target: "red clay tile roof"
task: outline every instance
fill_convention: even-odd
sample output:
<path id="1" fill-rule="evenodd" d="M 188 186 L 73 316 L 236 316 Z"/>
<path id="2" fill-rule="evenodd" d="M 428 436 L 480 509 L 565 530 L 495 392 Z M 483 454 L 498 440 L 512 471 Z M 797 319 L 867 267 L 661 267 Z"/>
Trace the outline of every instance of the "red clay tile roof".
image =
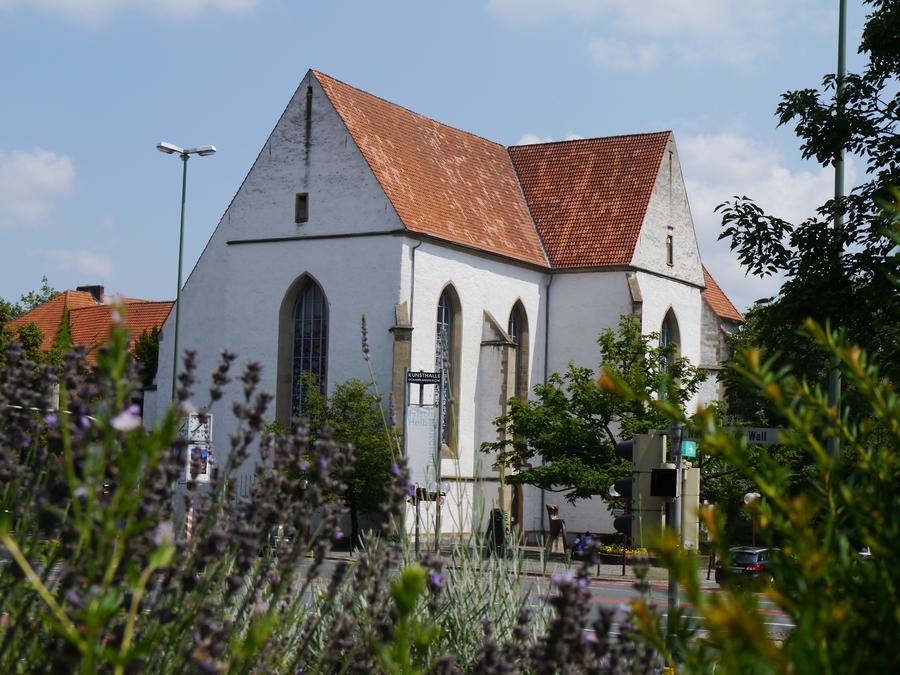
<path id="1" fill-rule="evenodd" d="M 108 305 L 97 305 L 99 306 L 78 309 L 70 312 L 71 331 L 74 344 L 100 345 L 105 342 L 109 334 L 112 322 L 112 307 Z M 132 299 L 125 299 L 124 324 L 131 342 L 137 339 L 144 330 L 150 330 L 155 327 L 161 327 L 175 303 L 171 301 L 151 301 Z"/>
<path id="2" fill-rule="evenodd" d="M 99 305 L 90 292 L 68 290 L 60 293 L 46 302 L 21 315 L 9 323 L 8 327 L 15 331 L 19 325 L 29 322 L 34 322 L 41 328 L 44 334 L 44 339 L 41 345 L 41 349 L 48 350 L 52 348 L 52 344 L 63 318 L 63 314 L 67 305 L 70 310 L 88 307 L 94 307 Z"/>
<path id="3" fill-rule="evenodd" d="M 702 297 L 706 300 L 719 317 L 744 322 L 744 318 L 738 311 L 725 294 L 704 266 L 703 269 L 706 288 L 702 293 Z"/>
<path id="4" fill-rule="evenodd" d="M 64 309 L 67 303 L 70 311 L 70 328 L 74 344 L 96 346 L 104 343 L 109 335 L 112 319 L 112 307 L 98 303 L 90 293 L 78 291 L 65 291 L 47 302 L 20 316 L 8 325 L 13 328 L 32 320 L 41 327 L 45 335 L 41 348 L 47 350 L 52 348 L 52 343 L 62 321 Z M 138 299 L 125 299 L 124 325 L 132 342 L 145 330 L 149 330 L 156 326 L 161 327 L 174 305 L 174 301 L 150 301 Z"/>
<path id="5" fill-rule="evenodd" d="M 626 264 L 631 263 L 635 246 L 671 132 L 662 132 L 537 144 L 510 147 L 509 152 L 553 268 Z"/>
<path id="6" fill-rule="evenodd" d="M 501 145 L 442 124 L 348 85 L 316 71 L 312 71 L 345 124 L 407 229 L 543 266 L 548 262 L 506 149 Z"/>

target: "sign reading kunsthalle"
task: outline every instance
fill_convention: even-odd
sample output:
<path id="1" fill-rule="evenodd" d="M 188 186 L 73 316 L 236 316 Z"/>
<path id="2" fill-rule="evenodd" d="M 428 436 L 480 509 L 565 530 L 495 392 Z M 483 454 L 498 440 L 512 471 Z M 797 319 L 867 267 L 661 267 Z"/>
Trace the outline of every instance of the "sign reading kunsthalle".
<path id="1" fill-rule="evenodd" d="M 407 373 L 407 383 L 412 384 L 427 384 L 440 385 L 441 379 L 439 372 L 416 371 Z"/>

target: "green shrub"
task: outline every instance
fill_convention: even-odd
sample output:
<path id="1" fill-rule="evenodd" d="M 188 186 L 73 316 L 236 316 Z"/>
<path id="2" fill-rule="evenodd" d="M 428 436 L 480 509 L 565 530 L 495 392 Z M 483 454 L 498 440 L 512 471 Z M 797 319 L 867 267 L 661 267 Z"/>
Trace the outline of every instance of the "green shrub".
<path id="1" fill-rule="evenodd" d="M 703 448 L 739 470 L 762 496 L 751 507 L 759 544 L 783 549 L 774 562 L 774 583 L 762 593 L 788 615 L 795 626 L 779 643 L 767 632 L 757 596 L 738 589 L 717 593 L 701 593 L 693 566 L 670 536 L 659 542 L 659 554 L 682 583 L 686 605 L 674 617 L 674 653 L 682 660 L 685 673 L 748 673 L 835 674 L 900 672 L 900 651 L 896 647 L 896 636 L 900 631 L 900 566 L 900 397 L 866 353 L 808 321 L 804 331 L 822 348 L 839 358 L 844 381 L 859 391 L 868 405 L 867 416 L 856 419 L 838 415 L 822 390 L 762 361 L 759 352 L 751 349 L 737 356 L 734 366 L 746 385 L 762 393 L 775 411 L 790 423 L 784 444 L 809 458 L 811 489 L 793 491 L 791 469 L 778 463 L 763 445 L 757 465 L 752 464 L 746 441 L 723 430 L 710 410 L 698 413 Z M 720 559 L 727 557 L 729 545 L 722 513 L 700 514 L 709 529 L 711 544 Z M 640 618 L 644 609 L 638 602 L 637 613 L 646 637 L 661 649 L 665 641 L 660 622 L 650 617 Z M 839 456 L 828 456 L 825 438 L 836 433 L 842 445 Z M 695 639 L 696 618 L 702 621 L 703 638 Z M 679 411 L 661 402 L 654 403 L 677 417 Z M 864 545 L 873 553 L 866 561 L 859 554 Z"/>

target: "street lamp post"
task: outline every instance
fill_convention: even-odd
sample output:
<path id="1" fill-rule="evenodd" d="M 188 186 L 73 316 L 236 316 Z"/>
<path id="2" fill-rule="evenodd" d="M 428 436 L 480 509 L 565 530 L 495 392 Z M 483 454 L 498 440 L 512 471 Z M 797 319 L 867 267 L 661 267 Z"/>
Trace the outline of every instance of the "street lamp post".
<path id="1" fill-rule="evenodd" d="M 754 492 L 750 492 L 745 494 L 743 499 L 745 504 L 749 506 L 750 505 L 761 497 L 760 493 Z M 756 544 L 755 537 L 755 521 L 751 512 L 752 543 L 752 545 L 755 549 Z"/>
<path id="2" fill-rule="evenodd" d="M 182 274 L 186 185 L 187 160 L 192 153 L 204 156 L 215 154 L 216 148 L 210 145 L 189 149 L 183 149 L 170 143 L 160 142 L 155 146 L 158 150 L 167 154 L 179 154 L 183 162 L 183 173 L 179 246 L 178 269 L 178 282 L 176 300 L 176 310 L 174 336 L 172 395 L 172 401 L 176 401 L 177 391 L 180 332 L 180 319 L 182 300 Z"/>

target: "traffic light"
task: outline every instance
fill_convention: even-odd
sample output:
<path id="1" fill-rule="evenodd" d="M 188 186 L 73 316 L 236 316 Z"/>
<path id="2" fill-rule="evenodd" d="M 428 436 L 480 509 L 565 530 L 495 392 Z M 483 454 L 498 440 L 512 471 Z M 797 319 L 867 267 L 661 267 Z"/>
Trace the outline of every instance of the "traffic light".
<path id="1" fill-rule="evenodd" d="M 672 468 L 657 468 L 651 470 L 650 491 L 651 496 L 661 498 L 667 500 L 674 500 L 676 496 L 676 470 L 673 466 Z"/>
<path id="2" fill-rule="evenodd" d="M 615 481 L 614 489 L 617 494 L 630 500 L 630 513 L 615 518 L 613 525 L 618 532 L 635 539 L 635 546 L 645 546 L 645 541 L 639 541 L 662 529 L 664 506 L 661 500 L 651 494 L 651 472 L 661 466 L 665 457 L 664 434 L 653 432 L 648 434 L 637 434 L 630 440 L 617 443 L 614 450 L 618 456 L 633 464 L 632 476 Z M 640 520 L 640 527 L 635 526 L 635 520 Z"/>
<path id="3" fill-rule="evenodd" d="M 627 537 L 632 538 L 633 536 L 632 532 L 633 528 L 634 514 L 624 514 L 626 515 L 619 516 L 614 519 L 614 529 Z"/>

